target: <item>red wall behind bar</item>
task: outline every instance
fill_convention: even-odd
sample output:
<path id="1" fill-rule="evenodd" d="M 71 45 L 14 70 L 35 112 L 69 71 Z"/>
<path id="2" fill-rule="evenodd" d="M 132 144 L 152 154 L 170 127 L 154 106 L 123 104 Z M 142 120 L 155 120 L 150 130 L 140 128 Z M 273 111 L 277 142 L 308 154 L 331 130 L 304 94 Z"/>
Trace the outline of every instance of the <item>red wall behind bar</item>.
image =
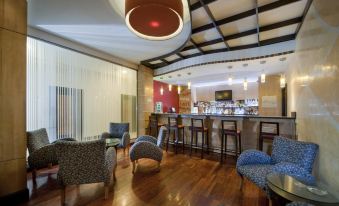
<path id="1" fill-rule="evenodd" d="M 163 106 L 163 112 L 168 112 L 169 107 L 173 107 L 175 108 L 177 113 L 179 112 L 179 96 L 177 92 L 177 87 L 173 85 L 172 86 L 172 90 L 170 93 L 168 86 L 168 84 L 157 81 L 153 81 L 153 98 L 154 104 L 157 102 L 162 102 Z M 160 89 L 162 85 L 164 91 L 162 96 L 160 93 Z"/>

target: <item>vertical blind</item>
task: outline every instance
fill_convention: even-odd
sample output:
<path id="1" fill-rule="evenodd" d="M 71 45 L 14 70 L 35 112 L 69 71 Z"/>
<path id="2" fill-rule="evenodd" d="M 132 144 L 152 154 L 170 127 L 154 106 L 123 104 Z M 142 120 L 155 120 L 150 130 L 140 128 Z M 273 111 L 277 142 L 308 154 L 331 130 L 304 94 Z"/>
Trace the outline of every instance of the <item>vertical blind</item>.
<path id="1" fill-rule="evenodd" d="M 134 117 L 130 118 L 130 124 L 136 125 L 135 117 L 136 115 L 136 104 L 130 104 L 132 107 L 122 109 L 122 96 L 126 95 L 136 97 L 137 93 L 137 72 L 131 69 L 95 58 L 32 38 L 28 38 L 27 43 L 27 128 L 28 131 L 46 127 L 51 141 L 62 138 L 69 137 L 75 138 L 79 140 L 88 140 L 98 137 L 102 132 L 107 131 L 109 122 L 122 122 L 125 111 Z M 134 114 L 130 114 L 132 110 Z"/>

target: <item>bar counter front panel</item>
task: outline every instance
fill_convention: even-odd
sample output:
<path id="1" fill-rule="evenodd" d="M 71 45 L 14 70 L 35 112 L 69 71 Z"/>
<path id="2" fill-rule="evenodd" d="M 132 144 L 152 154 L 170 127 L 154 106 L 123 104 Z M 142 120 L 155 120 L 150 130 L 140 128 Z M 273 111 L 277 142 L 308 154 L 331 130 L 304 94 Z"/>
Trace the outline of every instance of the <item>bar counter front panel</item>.
<path id="1" fill-rule="evenodd" d="M 184 114 L 162 113 L 152 113 L 152 115 L 156 115 L 159 123 L 168 124 L 168 115 L 178 115 L 179 123 L 185 126 L 185 141 L 186 147 L 190 145 L 191 132 L 188 127 L 191 126 L 191 118 L 204 118 L 204 126 L 209 129 L 209 150 L 216 152 L 220 152 L 221 142 L 221 120 L 233 120 L 237 121 L 237 129 L 241 131 L 241 138 L 242 150 L 253 149 L 258 149 L 259 139 L 259 126 L 261 121 L 268 122 L 278 122 L 279 124 L 280 136 L 289 137 L 287 138 L 296 139 L 296 127 L 295 118 L 291 117 L 273 116 L 243 115 L 230 115 L 208 114 Z M 235 138 L 229 136 L 227 139 L 227 150 L 235 150 Z M 266 144 L 269 142 L 264 141 L 263 151 L 267 152 L 271 152 L 271 144 Z M 198 146 L 201 145 L 201 133 L 199 133 L 198 142 Z M 179 132 L 179 141 L 182 138 Z M 170 141 L 173 137 L 172 132 L 171 134 Z"/>

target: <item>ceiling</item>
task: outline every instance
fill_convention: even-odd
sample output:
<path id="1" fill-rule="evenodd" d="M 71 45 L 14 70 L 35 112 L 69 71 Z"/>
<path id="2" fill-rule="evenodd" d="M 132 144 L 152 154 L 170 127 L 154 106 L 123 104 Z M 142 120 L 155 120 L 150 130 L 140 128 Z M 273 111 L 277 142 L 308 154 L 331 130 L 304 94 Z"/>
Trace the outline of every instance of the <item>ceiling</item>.
<path id="1" fill-rule="evenodd" d="M 310 0 L 215 0 L 191 0 L 190 5 L 192 20 L 192 34 L 189 40 L 183 48 L 167 55 L 160 56 L 143 61 L 142 64 L 154 69 L 162 68 L 180 61 L 189 59 L 193 57 L 202 56 L 210 54 L 261 47 L 278 43 L 290 41 L 295 39 L 304 18 L 312 1 Z"/>
<path id="2" fill-rule="evenodd" d="M 96 49 L 120 58 L 136 63 L 140 63 L 140 61 L 169 53 L 185 44 L 191 32 L 191 26 L 188 1 L 183 0 L 184 10 L 184 27 L 181 33 L 174 38 L 164 41 L 151 41 L 139 38 L 128 29 L 125 23 L 124 16 L 124 0 L 28 0 L 28 22 L 29 26 L 37 28 Z"/>
<path id="3" fill-rule="evenodd" d="M 288 68 L 289 63 L 293 61 L 294 53 L 290 53 L 266 58 L 233 62 L 210 64 L 192 67 L 181 70 L 158 76 L 154 77 L 154 81 L 155 80 L 171 84 L 186 85 L 190 81 L 194 87 L 207 86 L 225 85 L 228 84 L 228 78 L 231 77 L 233 78 L 233 83 L 242 83 L 246 77 L 248 82 L 256 82 L 263 71 L 266 75 L 277 74 L 283 74 Z"/>

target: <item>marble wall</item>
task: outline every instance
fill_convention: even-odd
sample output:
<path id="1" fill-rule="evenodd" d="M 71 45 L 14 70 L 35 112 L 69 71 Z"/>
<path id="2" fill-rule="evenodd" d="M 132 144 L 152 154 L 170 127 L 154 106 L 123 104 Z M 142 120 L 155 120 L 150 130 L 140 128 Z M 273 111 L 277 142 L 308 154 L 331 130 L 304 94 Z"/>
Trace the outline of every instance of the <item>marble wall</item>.
<path id="1" fill-rule="evenodd" d="M 297 111 L 297 129 L 298 139 L 304 141 L 310 141 L 319 144 L 320 150 L 315 167 L 315 173 L 321 184 L 327 187 L 330 191 L 339 196 L 339 106 L 339 73 L 338 69 L 339 65 L 339 0 L 314 0 L 306 17 L 302 27 L 297 37 L 295 57 L 287 73 L 288 93 L 288 104 L 289 112 L 293 111 Z"/>

